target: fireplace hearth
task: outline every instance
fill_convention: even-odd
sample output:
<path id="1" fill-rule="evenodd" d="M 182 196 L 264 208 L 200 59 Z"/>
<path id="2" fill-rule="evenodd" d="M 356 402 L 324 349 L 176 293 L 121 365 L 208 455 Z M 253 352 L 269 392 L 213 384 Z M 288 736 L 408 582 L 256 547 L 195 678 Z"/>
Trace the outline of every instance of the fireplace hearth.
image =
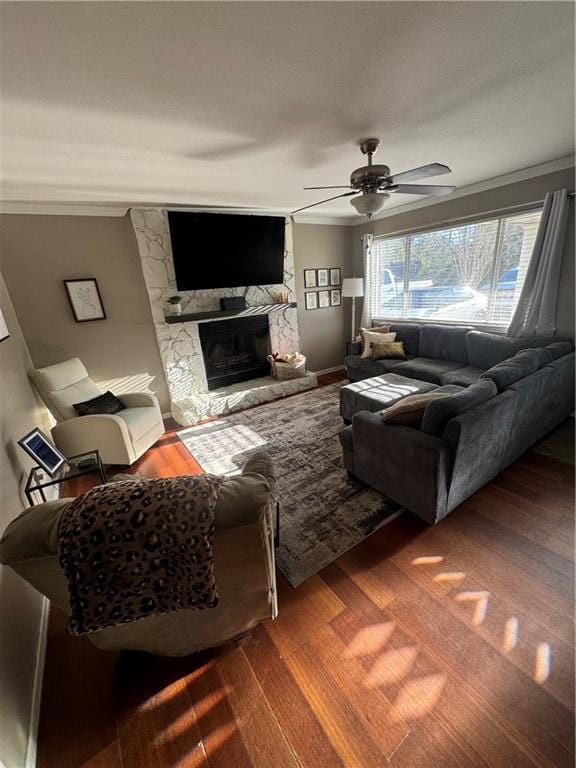
<path id="1" fill-rule="evenodd" d="M 266 357 L 271 353 L 268 315 L 257 315 L 233 319 L 199 323 L 199 333 L 204 361 L 208 390 L 212 390 L 238 382 L 269 375 L 270 367 Z"/>

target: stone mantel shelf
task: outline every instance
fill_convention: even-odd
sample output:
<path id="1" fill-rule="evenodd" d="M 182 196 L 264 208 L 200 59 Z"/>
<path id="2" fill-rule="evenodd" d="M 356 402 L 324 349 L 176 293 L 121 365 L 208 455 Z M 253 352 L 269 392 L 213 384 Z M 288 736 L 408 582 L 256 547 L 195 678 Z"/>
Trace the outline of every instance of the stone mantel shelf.
<path id="1" fill-rule="evenodd" d="M 249 306 L 243 309 L 235 310 L 217 310 L 195 313 L 185 313 L 178 315 L 165 315 L 165 321 L 170 324 L 190 322 L 200 322 L 210 320 L 223 320 L 232 317 L 252 316 L 258 314 L 267 314 L 275 310 L 289 307 L 294 308 L 298 306 L 295 301 L 290 303 L 279 303 L 264 305 Z"/>

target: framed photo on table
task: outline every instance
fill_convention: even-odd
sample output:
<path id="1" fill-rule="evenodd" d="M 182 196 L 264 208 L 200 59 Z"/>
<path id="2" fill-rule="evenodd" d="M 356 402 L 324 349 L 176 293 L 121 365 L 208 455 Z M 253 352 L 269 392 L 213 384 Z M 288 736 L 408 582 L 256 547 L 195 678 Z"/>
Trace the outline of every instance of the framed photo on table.
<path id="1" fill-rule="evenodd" d="M 318 292 L 318 304 L 319 308 L 326 308 L 330 306 L 330 290 L 323 290 Z"/>
<path id="2" fill-rule="evenodd" d="M 304 280 L 305 288 L 317 288 L 317 280 L 316 269 L 304 269 Z"/>
<path id="3" fill-rule="evenodd" d="M 313 310 L 318 309 L 318 296 L 317 292 L 306 292 L 305 295 L 305 306 L 306 310 Z"/>
<path id="4" fill-rule="evenodd" d="M 341 289 L 332 289 L 330 292 L 330 306 L 341 306 Z"/>
<path id="5" fill-rule="evenodd" d="M 325 268 L 319 268 L 317 271 L 317 283 L 318 287 L 327 287 L 329 284 L 329 269 Z"/>
<path id="6" fill-rule="evenodd" d="M 36 461 L 38 465 L 52 477 L 66 464 L 67 460 L 65 456 L 51 443 L 43 432 L 40 429 L 35 428 L 17 442 L 27 454 Z"/>
<path id="7" fill-rule="evenodd" d="M 82 322 L 106 319 L 106 315 L 96 279 L 92 278 L 86 278 L 84 279 L 71 279 L 63 281 L 67 292 L 68 297 L 76 322 Z"/>
<path id="8" fill-rule="evenodd" d="M 341 272 L 340 268 L 330 268 L 330 286 L 341 286 Z"/>

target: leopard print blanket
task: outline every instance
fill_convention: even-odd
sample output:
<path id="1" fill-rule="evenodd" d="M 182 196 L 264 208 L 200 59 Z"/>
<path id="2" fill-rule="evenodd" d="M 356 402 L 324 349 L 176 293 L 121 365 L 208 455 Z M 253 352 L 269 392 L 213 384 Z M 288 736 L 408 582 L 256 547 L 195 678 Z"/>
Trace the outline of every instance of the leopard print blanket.
<path id="1" fill-rule="evenodd" d="M 222 479 L 208 475 L 118 482 L 99 486 L 76 498 L 62 513 L 58 530 L 58 557 L 68 583 L 71 612 L 69 627 L 71 634 L 80 635 L 151 616 L 186 609 L 210 608 L 219 604 L 213 570 L 214 510 L 222 483 Z"/>

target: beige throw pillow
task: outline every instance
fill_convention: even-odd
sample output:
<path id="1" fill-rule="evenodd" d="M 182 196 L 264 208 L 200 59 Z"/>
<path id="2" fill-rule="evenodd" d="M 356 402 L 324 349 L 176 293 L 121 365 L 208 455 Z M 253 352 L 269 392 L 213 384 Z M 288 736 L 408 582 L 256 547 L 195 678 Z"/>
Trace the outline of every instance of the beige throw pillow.
<path id="1" fill-rule="evenodd" d="M 373 341 L 371 345 L 373 360 L 386 359 L 394 359 L 405 360 L 406 356 L 403 341 L 385 342 Z"/>
<path id="2" fill-rule="evenodd" d="M 382 411 L 380 413 L 382 420 L 387 423 L 400 425 L 420 429 L 421 424 L 426 406 L 431 402 L 437 399 L 450 396 L 450 393 L 443 392 L 443 393 L 428 392 L 414 395 L 409 395 Z"/>
<path id="3" fill-rule="evenodd" d="M 386 333 L 378 331 L 372 331 L 364 330 L 363 335 L 363 350 L 361 356 L 363 358 L 370 358 L 372 355 L 372 343 L 393 342 L 396 337 L 396 332 Z"/>

